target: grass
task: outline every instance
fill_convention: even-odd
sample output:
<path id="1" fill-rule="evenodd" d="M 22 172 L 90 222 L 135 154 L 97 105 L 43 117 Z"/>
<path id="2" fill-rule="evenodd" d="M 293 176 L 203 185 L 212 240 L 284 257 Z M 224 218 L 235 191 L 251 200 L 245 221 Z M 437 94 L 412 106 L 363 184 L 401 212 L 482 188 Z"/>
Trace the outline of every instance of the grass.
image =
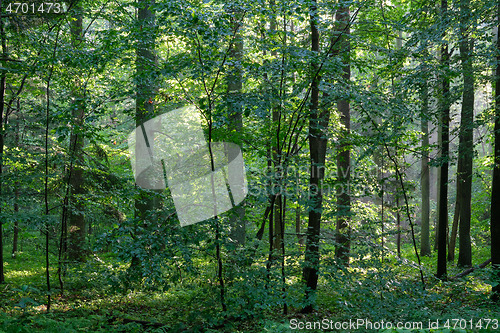
<path id="1" fill-rule="evenodd" d="M 427 290 L 421 288 L 418 271 L 412 263 L 415 256 L 409 243 L 404 246 L 402 254 L 406 261 L 387 256 L 382 263 L 379 258 L 371 257 L 355 263 L 349 268 L 339 269 L 332 266 L 324 266 L 319 282 L 316 311 L 308 316 L 298 313 L 302 306 L 303 285 L 298 278 L 288 279 L 288 315 L 283 315 L 279 281 L 280 275 L 279 266 L 274 267 L 276 288 L 268 291 L 259 281 L 265 280 L 262 265 L 253 265 L 249 271 L 227 283 L 226 297 L 230 305 L 230 317 L 222 318 L 217 283 L 212 271 L 213 263 L 196 257 L 196 266 L 200 268 L 198 272 L 185 277 L 164 291 L 139 288 L 129 291 L 115 288 L 112 279 L 124 273 L 127 265 L 118 261 L 112 253 L 99 254 L 99 259 L 91 256 L 86 264 L 68 270 L 64 295 L 58 289 L 56 257 L 51 254 L 52 312 L 46 313 L 46 292 L 44 258 L 43 253 L 32 240 L 16 258 L 6 257 L 6 284 L 0 286 L 0 332 L 184 332 L 296 332 L 290 328 L 290 320 L 316 322 L 326 319 L 339 323 L 355 319 L 398 322 L 421 321 L 427 325 L 429 320 L 444 323 L 447 319 L 460 318 L 477 320 L 481 318 L 500 319 L 499 307 L 489 301 L 488 269 L 478 270 L 458 281 L 442 282 L 434 278 L 435 255 L 422 258 Z M 475 265 L 489 258 L 486 251 L 476 249 Z M 300 275 L 300 264 L 294 263 L 287 268 L 290 275 Z M 449 271 L 451 276 L 458 273 L 461 269 L 451 265 Z M 331 254 L 326 253 L 323 262 L 331 262 Z M 413 329 L 405 332 L 430 332 L 431 330 Z M 463 332 L 492 331 L 473 328 Z M 396 332 L 397 330 L 381 329 L 374 332 Z M 144 323 L 160 323 L 166 325 L 148 325 Z M 431 332 L 448 332 L 442 328 Z M 10 254 L 8 245 L 5 252 Z M 322 331 L 313 329 L 306 332 Z"/>

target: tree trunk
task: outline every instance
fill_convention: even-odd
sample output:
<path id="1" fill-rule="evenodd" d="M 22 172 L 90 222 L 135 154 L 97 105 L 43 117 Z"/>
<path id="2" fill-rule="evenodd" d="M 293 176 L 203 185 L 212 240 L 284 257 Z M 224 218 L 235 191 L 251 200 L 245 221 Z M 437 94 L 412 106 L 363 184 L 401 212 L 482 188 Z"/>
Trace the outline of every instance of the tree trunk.
<path id="1" fill-rule="evenodd" d="M 401 220 L 400 211 L 399 198 L 397 192 L 396 194 L 396 222 L 397 232 L 396 236 L 397 250 L 397 254 L 398 258 L 401 258 Z"/>
<path id="2" fill-rule="evenodd" d="M 18 245 L 19 223 L 19 182 L 17 177 L 14 184 L 14 207 L 15 217 L 13 235 L 13 239 L 12 256 L 14 259 L 18 250 Z M 14 137 L 15 141 L 15 147 L 19 147 L 19 118 L 15 120 L 15 127 L 16 129 Z M 20 101 L 18 98 L 17 102 L 17 106 L 18 114 L 20 111 Z M 16 175 L 16 177 L 18 176 L 20 175 Z"/>
<path id="3" fill-rule="evenodd" d="M 236 11 L 233 18 L 234 42 L 229 55 L 230 63 L 233 64 L 229 69 L 227 80 L 227 91 L 228 97 L 227 101 L 229 124 L 228 128 L 237 144 L 242 148 L 242 142 L 239 138 L 243 129 L 242 110 L 243 99 L 241 94 L 242 90 L 242 68 L 243 46 L 243 38 L 239 31 L 240 23 L 239 18 L 240 14 Z M 229 215 L 229 221 L 231 228 L 230 238 L 238 245 L 244 245 L 246 236 L 245 219 L 245 212 L 244 201 L 234 208 Z"/>
<path id="4" fill-rule="evenodd" d="M 454 216 L 452 224 L 452 228 L 449 240 L 448 247 L 448 260 L 449 262 L 453 262 L 455 258 L 455 248 L 458 229 L 459 220 L 460 212 L 460 202 L 458 194 L 457 197 L 455 207 Z M 461 187 L 460 183 L 457 183 L 456 190 L 457 188 L 457 194 L 461 192 Z"/>
<path id="5" fill-rule="evenodd" d="M 68 213 L 68 259 L 76 261 L 83 261 L 85 257 L 85 246 L 86 228 L 82 200 L 80 197 L 83 193 L 83 161 L 84 141 L 83 130 L 85 109 L 84 94 L 81 90 L 84 86 L 79 82 L 75 82 L 74 101 L 72 114 L 73 128 L 70 137 L 70 145 L 69 149 L 72 167 L 69 168 L 69 184 L 71 192 L 69 203 L 70 207 Z M 73 48 L 76 50 L 81 42 L 82 34 L 82 23 L 83 19 L 80 7 L 77 5 L 75 18 L 71 23 L 71 33 Z"/>
<path id="6" fill-rule="evenodd" d="M 274 210 L 275 208 L 274 215 L 274 235 L 273 250 L 281 254 L 282 244 L 283 240 L 282 237 L 283 231 L 282 215 L 283 201 L 284 197 L 280 194 L 276 195 Z M 281 180 L 280 181 L 281 184 Z"/>
<path id="7" fill-rule="evenodd" d="M 495 115 L 494 138 L 494 162 L 491 202 L 491 218 L 490 222 L 491 244 L 491 258 L 495 276 L 498 284 L 492 287 L 492 299 L 495 301 L 500 302 L 500 36 L 500 2 L 497 8 L 497 41 L 496 39 L 497 54 L 495 86 Z"/>
<path id="8" fill-rule="evenodd" d="M 272 119 L 271 133 L 272 151 L 272 156 L 274 168 L 273 185 L 278 185 L 275 201 L 274 221 L 273 250 L 281 254 L 282 242 L 282 213 L 281 213 L 283 198 L 280 192 L 283 179 L 282 178 L 282 172 L 280 143 L 281 117 L 279 95 L 275 87 L 273 78 L 271 75 L 271 97 Z M 276 16 L 272 14 L 270 22 L 270 31 L 274 36 L 277 27 Z M 275 60 L 277 56 L 277 52 L 274 48 L 271 52 L 272 59 Z M 275 8 L 275 0 L 270 0 L 270 7 L 273 11 Z"/>
<path id="9" fill-rule="evenodd" d="M 447 271 L 447 260 L 446 256 L 447 244 L 448 206 L 448 189 L 449 141 L 449 114 L 450 112 L 449 97 L 450 84 L 448 76 L 449 61 L 448 46 L 447 42 L 444 42 L 441 48 L 441 61 L 443 74 L 442 75 L 441 117 L 440 121 L 441 133 L 441 164 L 439 200 L 440 209 L 438 213 L 438 248 L 437 271 L 437 277 L 441 279 L 446 279 Z M 447 11 L 447 0 L 441 0 L 441 6 L 442 16 L 446 22 L 448 16 Z"/>
<path id="10" fill-rule="evenodd" d="M 2 72 L 0 80 L 0 197 L 2 196 L 3 184 L 2 179 L 3 169 L 4 147 L 4 135 L 5 137 L 4 128 L 4 109 L 5 91 L 5 87 L 6 79 L 5 72 Z M 0 283 L 5 283 L 4 272 L 3 246 L 3 219 L 0 219 Z M 3 54 L 5 57 L 5 48 L 3 30 L 3 26 L 1 31 L 2 35 L 2 40 Z M 2 210 L 2 208 L 0 204 L 0 214 Z"/>
<path id="11" fill-rule="evenodd" d="M 2 177 L 3 172 L 4 152 L 4 140 L 5 136 L 4 127 L 4 116 L 5 96 L 6 72 L 2 71 L 0 78 L 0 198 L 2 197 L 3 183 Z M 0 283 L 5 283 L 4 272 L 3 245 L 3 219 L 0 219 Z M 0 34 L 2 50 L 2 58 L 7 58 L 7 52 L 6 39 L 4 31 L 3 21 L 0 19 Z M 3 6 L 0 1 L 0 10 L 3 11 Z M 2 212 L 2 208 L 0 204 L 0 213 Z"/>
<path id="12" fill-rule="evenodd" d="M 302 234 L 301 233 L 301 211 L 300 206 L 297 206 L 295 209 L 295 229 L 298 240 L 299 247 L 302 248 L 304 245 L 304 238 Z"/>
<path id="13" fill-rule="evenodd" d="M 155 0 L 139 0 L 137 17 L 140 25 L 138 35 L 138 43 L 136 51 L 136 127 L 140 126 L 145 122 L 154 117 L 154 100 L 156 81 L 156 77 L 154 74 L 154 68 L 156 60 L 155 51 L 155 12 L 150 9 L 155 4 Z M 141 221 L 143 228 L 148 226 L 148 221 L 152 219 L 152 212 L 160 206 L 159 198 L 155 195 L 138 188 L 140 193 L 139 198 L 135 200 L 134 211 L 135 217 Z M 142 270 L 140 260 L 136 255 L 132 256 L 129 272 L 136 277 L 142 276 L 144 272 Z M 154 168 L 150 168 L 139 175 L 145 179 L 136 179 L 136 183 L 144 184 L 148 184 L 148 179 L 154 179 L 151 174 Z M 136 163 L 141 163 L 142 158 L 150 158 L 149 153 L 137 149 L 135 154 L 136 158 Z M 148 132 L 144 134 L 148 137 L 154 137 L 153 133 Z M 151 128 L 146 131 L 155 131 Z M 149 144 L 154 144 L 154 142 L 149 142 Z M 136 229 L 135 234 L 139 233 Z"/>
<path id="14" fill-rule="evenodd" d="M 319 32 L 317 26 L 318 19 L 317 4 L 316 0 L 312 0 L 310 7 L 311 49 L 316 57 L 312 60 L 311 73 L 312 78 L 310 104 L 309 127 L 310 172 L 309 187 L 310 185 L 309 208 L 309 216 L 303 276 L 306 283 L 306 294 L 307 304 L 301 312 L 310 313 L 313 309 L 313 296 L 317 288 L 319 261 L 319 241 L 322 204 L 322 194 L 320 190 L 320 182 L 324 176 L 324 170 L 327 141 L 324 130 L 328 124 L 329 118 L 329 114 L 328 110 L 320 113 L 318 109 L 319 103 L 319 88 L 320 76 L 316 74 L 319 68 L 318 59 L 316 58 L 319 54 Z"/>
<path id="15" fill-rule="evenodd" d="M 431 254 L 430 241 L 430 197 L 430 180 L 429 159 L 429 155 L 428 151 L 429 147 L 429 135 L 428 120 L 427 118 L 429 113 L 428 98 L 428 89 L 427 80 L 425 80 L 422 87 L 421 94 L 422 103 L 421 116 L 422 146 L 421 169 L 421 243 L 420 252 L 422 256 L 427 256 Z"/>
<path id="16" fill-rule="evenodd" d="M 461 114 L 461 122 L 459 136 L 459 156 L 457 170 L 457 182 L 462 184 L 460 193 L 456 195 L 460 196 L 459 233 L 459 248 L 458 265 L 468 267 L 472 266 L 472 258 L 470 228 L 471 216 L 471 197 L 473 154 L 473 121 L 474 99 L 474 79 L 472 59 L 473 45 L 471 39 L 467 37 L 467 33 L 468 19 L 470 15 L 470 0 L 460 0 L 460 33 L 461 37 L 460 46 L 460 55 L 463 73 L 463 98 Z"/>
<path id="17" fill-rule="evenodd" d="M 442 184 L 441 177 L 441 167 L 437 167 L 436 170 L 436 212 L 434 222 L 434 251 L 437 251 L 438 247 L 439 231 L 438 224 L 440 208 L 440 204 L 441 182 Z M 438 124 L 438 156 L 442 155 L 441 154 L 440 150 L 442 146 L 442 126 Z"/>
<path id="18" fill-rule="evenodd" d="M 340 120 L 343 127 L 338 147 L 337 160 L 337 176 L 342 185 L 341 188 L 341 193 L 337 193 L 337 206 L 338 212 L 336 228 L 336 240 L 338 245 L 334 256 L 346 265 L 349 265 L 350 241 L 350 228 L 349 224 L 350 220 L 350 159 L 350 145 L 349 141 L 350 131 L 350 105 L 348 99 L 338 101 L 338 109 L 340 116 Z M 348 86 L 350 79 L 350 43 L 349 39 L 350 29 L 348 28 L 350 17 L 349 7 L 344 5 L 336 11 L 337 32 L 343 34 L 339 39 L 340 48 L 338 49 L 345 65 L 343 68 L 343 76 L 344 84 Z"/>

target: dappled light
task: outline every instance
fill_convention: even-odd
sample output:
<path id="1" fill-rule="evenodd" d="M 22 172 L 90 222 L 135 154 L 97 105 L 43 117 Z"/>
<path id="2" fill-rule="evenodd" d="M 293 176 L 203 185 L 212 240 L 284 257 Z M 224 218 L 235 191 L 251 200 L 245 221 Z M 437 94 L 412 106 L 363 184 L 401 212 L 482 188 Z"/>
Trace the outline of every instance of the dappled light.
<path id="1" fill-rule="evenodd" d="M 0 1 L 0 332 L 385 332 L 500 332 L 500 6 L 498 0 L 422 1 L 398 0 L 256 0 L 138 0 L 130 2 L 101 0 L 41 2 L 32 0 L 25 2 Z"/>

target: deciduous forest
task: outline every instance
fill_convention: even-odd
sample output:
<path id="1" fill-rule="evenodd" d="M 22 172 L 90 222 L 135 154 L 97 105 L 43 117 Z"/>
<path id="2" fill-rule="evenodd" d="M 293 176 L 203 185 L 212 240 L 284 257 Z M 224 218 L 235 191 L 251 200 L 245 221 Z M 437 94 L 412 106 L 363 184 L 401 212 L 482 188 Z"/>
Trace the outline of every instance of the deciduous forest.
<path id="1" fill-rule="evenodd" d="M 498 0 L 227 0 L 63 0 L 49 3 L 38 0 L 0 0 L 0 332 L 500 332 L 500 5 Z"/>

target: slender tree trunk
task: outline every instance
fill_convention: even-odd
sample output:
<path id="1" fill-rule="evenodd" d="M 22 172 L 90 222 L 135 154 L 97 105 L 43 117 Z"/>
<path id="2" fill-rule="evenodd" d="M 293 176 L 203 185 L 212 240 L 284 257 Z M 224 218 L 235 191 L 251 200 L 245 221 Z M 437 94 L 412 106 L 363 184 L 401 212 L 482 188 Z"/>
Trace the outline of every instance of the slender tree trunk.
<path id="1" fill-rule="evenodd" d="M 155 5 L 155 0 L 138 0 L 138 6 L 137 17 L 139 25 L 138 39 L 136 51 L 136 126 L 138 127 L 154 117 L 154 98 L 156 90 L 156 78 L 154 74 L 154 68 L 156 60 L 155 51 L 155 12 L 150 8 Z M 152 219 L 153 211 L 161 205 L 158 196 L 137 188 L 140 193 L 139 198 L 135 200 L 135 217 L 141 221 L 143 228 L 147 227 L 148 221 Z M 133 276 L 137 277 L 143 275 L 140 260 L 135 254 L 132 258 L 129 270 Z M 141 179 L 136 179 L 136 183 L 148 184 L 150 179 L 154 179 L 150 173 L 155 171 L 151 168 L 140 175 Z M 149 158 L 148 153 L 140 150 L 136 150 L 136 160 L 139 164 L 142 158 Z M 153 128 L 147 130 L 146 136 L 153 137 Z M 141 234 L 136 230 L 135 235 Z M 150 146 L 155 142 L 149 142 Z"/>
<path id="2" fill-rule="evenodd" d="M 281 252 L 283 239 L 282 238 L 283 231 L 282 226 L 282 215 L 283 201 L 284 197 L 280 194 L 277 194 L 274 208 L 275 209 L 274 216 L 274 234 L 273 251 L 280 253 L 281 256 L 282 254 Z M 279 180 L 280 183 L 283 180 Z"/>
<path id="3" fill-rule="evenodd" d="M 227 103 L 229 118 L 229 130 L 236 139 L 237 144 L 242 148 L 242 140 L 239 139 L 243 126 L 242 109 L 243 99 L 241 94 L 243 77 L 242 67 L 243 51 L 243 37 L 239 31 L 240 25 L 238 12 L 234 12 L 233 15 L 234 42 L 230 52 L 230 61 L 233 65 L 229 69 L 229 73 L 227 79 L 227 88 L 228 98 Z M 229 215 L 231 230 L 230 238 L 235 241 L 237 245 L 244 245 L 246 236 L 245 219 L 245 212 L 244 201 L 234 208 Z"/>
<path id="4" fill-rule="evenodd" d="M 297 206 L 295 209 L 295 229 L 298 240 L 298 242 L 301 249 L 304 245 L 304 238 L 302 234 L 301 233 L 301 211 L 300 206 Z"/>
<path id="5" fill-rule="evenodd" d="M 385 236 L 385 204 L 384 199 L 385 195 L 384 178 L 384 157 L 383 153 L 379 153 L 374 155 L 375 161 L 378 167 L 377 174 L 377 178 L 381 188 L 380 193 L 381 207 L 380 211 L 381 219 L 381 241 L 382 261 L 384 256 Z M 376 151 L 380 151 L 377 148 Z M 379 121 L 376 123 L 379 124 Z"/>
<path id="6" fill-rule="evenodd" d="M 5 88 L 6 79 L 5 72 L 3 71 L 0 78 L 0 197 L 2 196 L 3 184 L 2 178 L 3 174 L 4 143 L 4 112 Z M 3 219 L 0 219 L 0 283 L 5 283 L 4 272 L 3 246 Z M 0 22 L 1 27 L 2 38 L 3 56 L 5 56 L 5 47 L 3 29 L 3 22 Z M 2 210 L 2 208 L 0 204 L 0 214 Z M 0 8 L 4 9 L 1 5 Z"/>
<path id="7" fill-rule="evenodd" d="M 281 120 L 279 93 L 276 88 L 277 84 L 274 80 L 279 78 L 271 76 L 271 97 L 272 119 L 271 133 L 272 151 L 272 155 L 274 170 L 273 184 L 278 186 L 275 193 L 274 220 L 273 251 L 281 253 L 282 233 L 282 215 L 281 213 L 283 198 L 280 192 L 283 179 L 282 178 L 282 172 L 280 142 Z M 270 22 L 270 31 L 273 36 L 276 32 L 277 27 L 276 16 L 272 14 Z M 274 49 L 270 51 L 273 61 L 277 61 L 277 51 Z M 270 0 L 270 8 L 275 11 L 275 0 Z"/>
<path id="8" fill-rule="evenodd" d="M 434 222 L 434 251 L 437 251 L 438 247 L 439 231 L 438 225 L 440 208 L 440 204 L 441 182 L 442 184 L 441 177 L 441 166 L 436 169 L 436 212 Z M 441 156 L 440 150 L 442 146 L 442 126 L 438 124 L 438 144 L 439 156 Z M 440 122 L 440 120 L 437 121 Z"/>
<path id="9" fill-rule="evenodd" d="M 385 193 L 384 190 L 384 186 L 382 178 L 378 178 L 381 180 L 381 198 L 380 196 L 381 202 L 381 238 L 382 256 L 382 260 L 384 256 L 385 236 L 385 210 L 384 197 Z"/>
<path id="10" fill-rule="evenodd" d="M 6 72 L 2 71 L 0 78 L 0 198 L 2 198 L 3 184 L 2 176 L 3 176 L 4 148 L 4 140 L 5 136 L 4 127 L 4 117 L 5 95 L 6 89 L 5 90 L 6 81 Z M 3 245 L 3 219 L 0 219 L 0 283 L 5 283 L 4 272 Z M 2 58 L 7 58 L 7 49 L 5 32 L 4 31 L 3 20 L 0 16 L 0 34 L 2 50 Z M 0 11 L 4 12 L 3 11 L 3 4 L 1 0 L 0 1 Z M 0 204 L 0 213 L 2 212 L 2 208 Z"/>
<path id="11" fill-rule="evenodd" d="M 399 259 L 401 256 L 401 220 L 400 211 L 399 198 L 397 192 L 396 195 L 396 222 L 397 232 L 396 236 L 397 248 L 397 255 Z"/>
<path id="12" fill-rule="evenodd" d="M 446 256 L 447 244 L 448 206 L 448 188 L 449 142 L 449 114 L 450 112 L 449 97 L 450 84 L 448 76 L 449 61 L 448 46 L 447 42 L 444 42 L 441 48 L 441 62 L 443 67 L 442 82 L 442 99 L 440 124 L 441 130 L 441 167 L 439 201 L 440 205 L 440 209 L 438 213 L 438 248 L 437 271 L 437 278 L 446 279 L 447 273 L 447 260 Z M 442 17 L 446 23 L 448 19 L 447 6 L 448 8 L 447 0 L 442 0 L 441 5 Z"/>
<path id="13" fill-rule="evenodd" d="M 350 105 L 349 100 L 345 99 L 338 102 L 338 109 L 340 116 L 340 120 L 343 127 L 341 136 L 339 139 L 337 158 L 337 176 L 343 186 L 342 187 L 341 193 L 337 193 L 337 204 L 338 214 L 336 227 L 337 243 L 338 245 L 334 256 L 345 264 L 349 266 L 350 240 L 350 183 L 350 145 L 349 141 L 350 131 Z M 350 77 L 350 43 L 349 38 L 350 30 L 348 27 L 350 19 L 349 7 L 345 5 L 338 9 L 336 13 L 337 31 L 343 35 L 339 38 L 340 48 L 340 53 L 345 64 L 343 68 L 343 76 L 344 84 L 349 85 Z"/>
<path id="14" fill-rule="evenodd" d="M 83 131 L 85 106 L 83 89 L 83 85 L 78 80 L 75 84 L 73 95 L 74 103 L 72 112 L 73 122 L 73 128 L 70 137 L 70 145 L 69 149 L 71 161 L 70 162 L 71 167 L 68 168 L 69 176 L 69 184 L 71 194 L 69 198 L 68 221 L 69 230 L 67 230 L 68 240 L 68 259 L 76 261 L 83 261 L 85 257 L 85 246 L 86 228 L 82 200 L 80 197 L 83 193 L 83 160 L 84 140 Z M 82 26 L 83 18 L 80 6 L 75 6 L 75 16 L 71 23 L 71 31 L 72 45 L 75 50 L 79 48 L 82 41 Z"/>
<path id="15" fill-rule="evenodd" d="M 18 246 L 19 224 L 19 182 L 16 178 L 14 185 L 14 207 L 15 217 L 13 234 L 13 238 L 12 257 L 15 258 L 18 251 Z M 19 147 L 19 118 L 15 120 L 15 132 L 14 136 L 15 142 L 15 147 Z M 17 104 L 17 112 L 20 113 L 20 101 L 18 97 Z"/>
<path id="16" fill-rule="evenodd" d="M 428 150 L 429 148 L 429 139 L 428 116 L 429 112 L 428 99 L 428 88 L 427 81 L 426 79 L 422 86 L 421 95 L 422 104 L 421 115 L 422 147 L 421 168 L 421 241 L 420 252 L 422 256 L 427 256 L 431 254 L 430 241 L 430 181 L 429 158 Z"/>
<path id="17" fill-rule="evenodd" d="M 497 47 L 495 87 L 495 115 L 494 138 L 494 162 L 491 202 L 491 219 L 490 223 L 491 249 L 492 266 L 493 266 L 495 277 L 497 280 L 498 284 L 492 287 L 492 299 L 495 301 L 500 302 L 500 2 L 497 8 L 497 34 L 496 47 Z"/>
<path id="18" fill-rule="evenodd" d="M 448 247 L 448 261 L 452 263 L 455 259 L 455 253 L 456 241 L 458 230 L 459 221 L 460 213 L 460 202 L 458 193 L 461 193 L 461 183 L 457 183 L 456 189 L 457 193 L 457 197 L 455 207 L 454 215 L 452 224 L 452 228 L 449 240 Z"/>
<path id="19" fill-rule="evenodd" d="M 319 67 L 317 55 L 319 57 L 319 33 L 317 25 L 318 21 L 317 3 L 316 0 L 312 0 L 310 7 L 311 47 L 314 55 L 311 68 L 311 74 L 313 79 L 311 87 L 309 124 L 309 141 L 310 159 L 311 163 L 309 184 L 310 188 L 309 204 L 309 216 L 305 256 L 305 265 L 303 271 L 303 276 L 306 283 L 306 293 L 307 305 L 303 308 L 302 312 L 309 313 L 313 311 L 313 296 L 317 288 L 319 263 L 319 244 L 320 226 L 322 210 L 322 194 L 320 190 L 320 183 L 324 176 L 324 170 L 327 141 L 324 130 L 325 130 L 329 120 L 329 111 L 321 112 L 318 110 L 319 104 L 319 89 L 320 75 L 314 76 Z"/>
<path id="20" fill-rule="evenodd" d="M 459 226 L 459 248 L 458 265 L 468 267 L 472 266 L 472 256 L 470 231 L 471 213 L 471 197 L 473 154 L 473 122 L 474 100 L 474 79 L 472 57 L 473 48 L 472 40 L 467 35 L 467 28 L 469 24 L 470 8 L 470 0 L 460 0 L 460 33 L 461 37 L 460 46 L 460 55 L 463 73 L 463 98 L 461 114 L 461 122 L 459 136 L 459 156 L 457 169 L 457 182 L 462 184 L 460 193 L 456 195 L 461 197 L 460 203 Z"/>

